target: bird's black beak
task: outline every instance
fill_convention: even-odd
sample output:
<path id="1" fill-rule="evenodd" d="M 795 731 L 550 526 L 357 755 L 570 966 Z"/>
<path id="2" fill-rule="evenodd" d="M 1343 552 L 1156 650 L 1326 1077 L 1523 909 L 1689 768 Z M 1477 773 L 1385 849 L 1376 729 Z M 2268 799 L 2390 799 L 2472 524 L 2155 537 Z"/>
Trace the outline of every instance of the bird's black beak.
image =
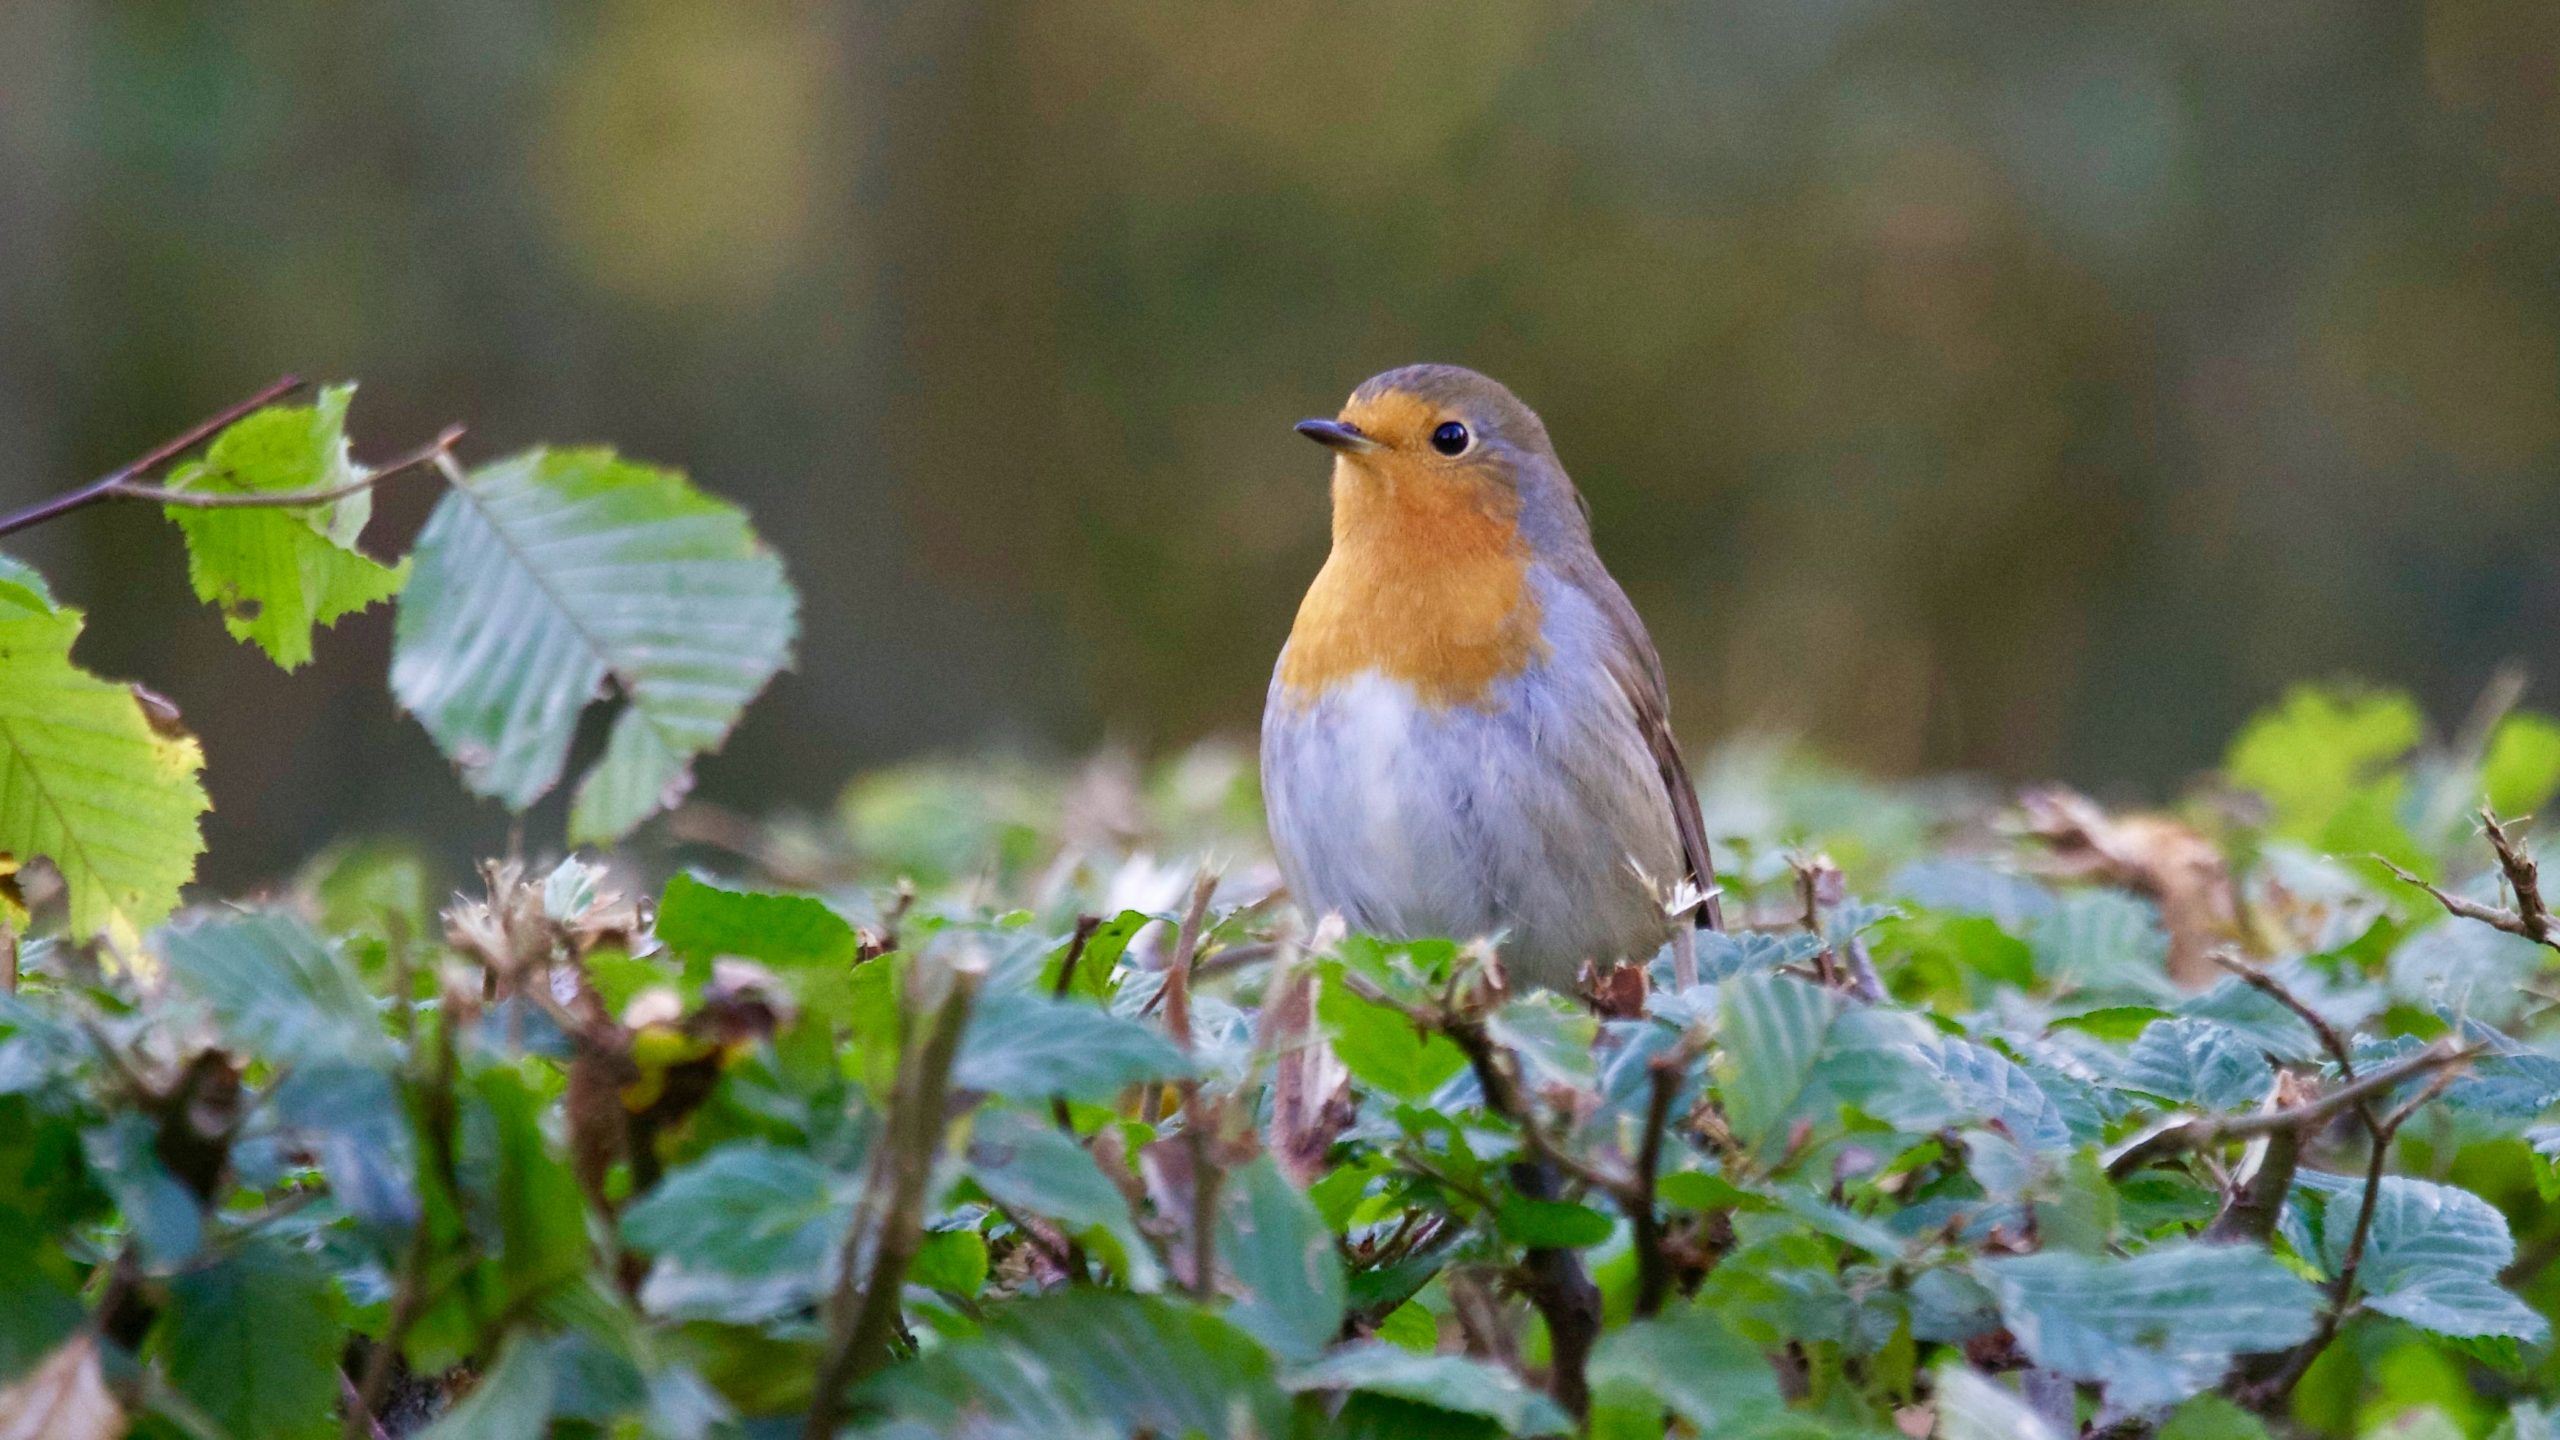
<path id="1" fill-rule="evenodd" d="M 1364 453 L 1378 448 L 1379 442 L 1366 435 L 1355 426 L 1342 421 L 1329 419 L 1305 419 L 1295 425 L 1296 432 L 1329 448 L 1349 454 Z"/>

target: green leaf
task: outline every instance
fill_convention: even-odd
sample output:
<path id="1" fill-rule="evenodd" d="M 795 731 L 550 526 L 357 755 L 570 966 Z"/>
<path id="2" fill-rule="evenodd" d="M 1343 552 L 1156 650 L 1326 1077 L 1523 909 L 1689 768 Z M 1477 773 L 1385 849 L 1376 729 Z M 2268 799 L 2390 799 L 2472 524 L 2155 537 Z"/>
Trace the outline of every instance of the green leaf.
<path id="1" fill-rule="evenodd" d="M 2199 1395 L 2179 1406 L 2161 1426 L 2157 1433 L 2157 1440 L 2270 1440 L 2265 1423 L 2222 1395 L 2208 1393 Z"/>
<path id="2" fill-rule="evenodd" d="M 1496 1213 L 1496 1226 L 1503 1238 L 1526 1247 L 1577 1248 L 1603 1243 L 1614 1233 L 1615 1223 L 1605 1214 L 1576 1202 L 1539 1199 L 1513 1192 L 1503 1195 Z"/>
<path id="3" fill-rule="evenodd" d="M 953 1229 L 928 1233 L 912 1263 L 908 1277 L 909 1283 L 963 1297 L 975 1298 L 988 1282 L 990 1266 L 989 1249 L 983 1237 L 973 1229 Z"/>
<path id="4" fill-rule="evenodd" d="M 974 1425 L 1015 1427 L 1030 1435 L 1149 1434 L 1231 1440 L 1287 1434 L 1285 1398 L 1273 1382 L 1273 1360 L 1249 1335 L 1220 1316 L 1163 1298 L 1078 1290 L 1021 1300 L 994 1311 L 977 1337 L 943 1346 L 912 1362 L 888 1368 L 856 1392 L 856 1401 L 944 1435 L 966 1415 Z"/>
<path id="5" fill-rule="evenodd" d="M 967 1155 L 967 1174 L 988 1196 L 1018 1215 L 1042 1216 L 1057 1221 L 1080 1238 L 1106 1234 L 1120 1248 L 1119 1264 L 1133 1289 L 1151 1289 L 1161 1284 L 1162 1273 L 1136 1224 L 1122 1191 L 1104 1174 L 1094 1156 L 1078 1142 L 1030 1116 L 1011 1110 L 987 1109 L 975 1120 Z"/>
<path id="6" fill-rule="evenodd" d="M 1351 1074 L 1366 1085 L 1401 1100 L 1422 1101 L 1466 1068 L 1465 1056 L 1447 1037 L 1418 1029 L 1410 1018 L 1393 1008 L 1367 1000 L 1341 984 L 1337 967 L 1327 966 L 1317 998 L 1317 1014 L 1336 1055 Z"/>
<path id="7" fill-rule="evenodd" d="M 2263 1052 L 2232 1028 L 2213 1021 L 2183 1017 L 2160 1020 L 2146 1028 L 2131 1048 L 2122 1081 L 2131 1088 L 2210 1110 L 2233 1110 L 2250 1108 L 2266 1097 L 2276 1077 Z"/>
<path id="8" fill-rule="evenodd" d="M 1598 1405 L 1604 1408 L 1666 1410 L 1708 1435 L 1719 1434 L 1782 1410 L 1784 1402 L 1776 1373 L 1763 1354 L 1703 1307 L 1689 1306 L 1649 1320 L 1640 1320 L 1603 1336 L 1592 1354 L 1588 1372 Z"/>
<path id="9" fill-rule="evenodd" d="M 548 1347 L 530 1334 L 519 1332 L 508 1341 L 494 1365 L 482 1375 L 467 1395 L 432 1426 L 420 1433 L 420 1440 L 532 1440 L 547 1435 L 557 1400 L 558 1377 Z"/>
<path id="10" fill-rule="evenodd" d="M 1189 1074 L 1189 1062 L 1160 1032 L 1136 1021 L 1107 1013 L 1092 1006 L 1018 990 L 988 996 L 973 1011 L 954 1067 L 954 1083 L 963 1089 L 984 1091 L 1016 1099 L 1041 1099 L 1053 1094 L 1097 1104 L 1110 1100 L 1125 1086 L 1147 1080 L 1174 1078 Z"/>
<path id="11" fill-rule="evenodd" d="M 2358 1280 L 2368 1308 L 2451 1337 L 2511 1336 L 2537 1345 L 2549 1335 L 2548 1322 L 2500 1284 L 2498 1277 L 2516 1251 L 2504 1215 L 2479 1196 L 2460 1188 L 2402 1176 L 2386 1176 L 2381 1184 Z M 2362 1201 L 2361 1178 L 2305 1174 L 2305 1187 L 2328 1191 L 2322 1226 L 2324 1257 L 2333 1274 L 2342 1263 Z"/>
<path id="12" fill-rule="evenodd" d="M 1527 1386 L 1513 1371 L 1460 1356 L 1418 1354 L 1390 1345 L 1369 1343 L 1347 1346 L 1290 1372 L 1283 1382 L 1292 1392 L 1337 1391 L 1379 1395 L 1412 1402 L 1440 1411 L 1486 1418 L 1508 1435 L 1548 1435 L 1572 1430 L 1572 1421 L 1548 1396 Z"/>
<path id="13" fill-rule="evenodd" d="M 479 1183 L 476 1199 L 493 1215 L 500 1242 L 497 1270 L 509 1301 L 521 1303 L 542 1296 L 584 1274 L 590 1260 L 584 1205 L 572 1171 L 544 1140 L 542 1099 L 516 1070 L 493 1067 L 470 1078 L 469 1088 L 484 1124 L 465 1126 L 464 1160 Z"/>
<path id="14" fill-rule="evenodd" d="M 2266 797 L 2280 832 L 2311 844 L 2325 844 L 2327 833 L 2365 785 L 2416 746 L 2423 732 L 2423 719 L 2414 701 L 2399 693 L 2358 693 L 2299 686 L 2276 707 L 2252 719 L 2233 744 L 2226 766 L 2231 780 Z"/>
<path id="15" fill-rule="evenodd" d="M 218 607 L 232 638 L 254 643 L 288 672 L 311 659 L 313 630 L 397 595 L 407 577 L 407 563 L 386 567 L 354 548 L 371 512 L 372 494 L 361 490 L 326 505 L 293 509 L 162 507 L 187 539 L 190 581 L 199 598 Z M 270 406 L 230 426 L 212 443 L 203 459 L 179 467 L 168 482 L 173 490 L 232 495 L 320 490 L 349 484 L 363 474 L 350 457 L 343 421 L 355 387 L 341 384 L 321 391 L 315 406 Z"/>
<path id="16" fill-rule="evenodd" d="M 177 1390 L 235 1435 L 265 1437 L 334 1436 L 337 1432 L 338 1354 L 343 1341 L 327 1276 L 301 1255 L 276 1243 L 258 1242 L 209 1267 L 180 1274 L 169 1282 L 170 1302 L 151 1339 Z"/>
<path id="17" fill-rule="evenodd" d="M 680 873 L 669 879 L 660 903 L 655 927 L 658 938 L 680 954 L 699 957 L 738 956 L 781 966 L 851 961 L 859 940 L 852 925 L 817 898 L 723 889 Z"/>
<path id="18" fill-rule="evenodd" d="M 1246 1293 L 1227 1316 L 1284 1360 L 1305 1360 L 1321 1352 L 1340 1331 L 1347 1300 L 1346 1277 L 1334 1237 L 1305 1196 L 1286 1178 L 1267 1154 L 1231 1171 L 1223 1194 L 1217 1252 Z"/>
<path id="19" fill-rule="evenodd" d="M 369 994 L 351 968 L 301 921 L 278 911 L 201 920 L 163 933 L 162 955 L 180 989 L 206 1004 L 225 1043 L 251 1055 L 287 1066 L 388 1063 L 390 1052 Z"/>
<path id="20" fill-rule="evenodd" d="M 2509 715 L 2492 734 L 2482 766 L 2481 784 L 2489 808 L 2500 815 L 2513 816 L 2539 811 L 2560 787 L 2560 722 L 2539 714 L 2521 712 Z"/>
<path id="21" fill-rule="evenodd" d="M 751 1141 L 724 1146 L 673 1172 L 626 1210 L 620 1224 L 627 1244 L 696 1269 L 708 1269 L 739 1276 L 804 1275 L 823 1268 L 851 1210 L 830 1172 L 805 1153 Z"/>
<path id="22" fill-rule="evenodd" d="M 82 627 L 80 611 L 55 607 L 38 587 L 0 578 L 0 875 L 37 856 L 52 860 L 68 885 L 71 928 L 83 937 L 112 931 L 127 948 L 174 908 L 202 847 L 197 822 L 210 803 L 198 779 L 202 754 L 193 737 L 156 731 L 131 689 L 95 677 L 73 665 L 68 655 Z"/>
<path id="23" fill-rule="evenodd" d="M 607 450 L 534 450 L 479 469 L 441 501 L 418 542 L 415 576 L 399 607 L 391 686 L 402 704 L 416 714 L 473 791 L 522 811 L 560 780 L 582 709 L 610 684 L 626 702 L 597 761 L 577 787 L 569 825 L 572 843 L 611 841 L 686 792 L 693 758 L 720 745 L 747 704 L 788 660 L 796 628 L 796 600 L 777 558 L 757 541 L 739 510 L 701 495 L 675 473 L 623 461 Z"/>
<path id="24" fill-rule="evenodd" d="M 1736 1138 L 1763 1156 L 1784 1144 L 1790 1122 L 1797 1118 L 1840 1007 L 1837 995 L 1788 976 L 1755 974 L 1723 982 L 1719 987 L 1719 1040 L 1712 1067 Z"/>
<path id="25" fill-rule="evenodd" d="M 1152 922 L 1154 918 L 1136 910 L 1125 910 L 1099 923 L 1087 939 L 1072 977 L 1071 992 L 1097 1002 L 1107 1002 L 1113 992 L 1113 971 L 1136 935 Z M 1054 994 L 1066 956 L 1072 945 L 1072 941 L 1059 944 L 1045 960 L 1039 975 L 1039 988 Z"/>
<path id="26" fill-rule="evenodd" d="M 1976 1266 L 2022 1349 L 2039 1364 L 2075 1379 L 2103 1384 L 2110 1402 L 2132 1411 L 2176 1403 L 2220 1381 L 2235 1355 L 2280 1350 L 2310 1335 L 2320 1297 L 2314 1288 L 2261 1248 L 2175 1241 L 2121 1261 L 2059 1251 L 1989 1260 Z"/>
<path id="27" fill-rule="evenodd" d="M 2178 993 L 2164 975 L 2169 944 L 2153 904 L 2109 889 L 2072 892 L 2031 924 L 2027 938 L 2043 972 L 2063 991 L 2139 999 L 2168 998 Z"/>

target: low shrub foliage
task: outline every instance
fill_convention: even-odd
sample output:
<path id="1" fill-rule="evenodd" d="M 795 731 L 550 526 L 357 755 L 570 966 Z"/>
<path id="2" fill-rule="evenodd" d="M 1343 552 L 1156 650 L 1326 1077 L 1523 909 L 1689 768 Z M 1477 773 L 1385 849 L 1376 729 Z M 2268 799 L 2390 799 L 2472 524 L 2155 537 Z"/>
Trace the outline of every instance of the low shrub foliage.
<path id="1" fill-rule="evenodd" d="M 1297 923 L 1269 877 L 1246 761 L 1214 745 L 1147 767 L 920 767 L 857 780 L 833 811 L 758 822 L 682 807 L 637 851 L 607 849 L 670 806 L 793 649 L 795 598 L 745 516 L 674 475 L 597 450 L 537 450 L 465 470 L 447 438 L 381 468 L 352 460 L 344 387 L 224 417 L 0 533 L 96 499 L 165 505 L 186 536 L 194 591 L 285 669 L 313 659 L 318 627 L 371 604 L 399 606 L 389 684 L 477 793 L 520 811 L 568 783 L 567 859 L 495 859 L 457 896 L 395 843 L 348 840 L 255 901 L 180 903 L 198 851 L 203 756 L 167 702 L 80 668 L 80 615 L 24 564 L 0 566 L 0 1436 L 1500 1437 L 2548 1434 L 2560 1079 L 2547 977 L 2558 946 L 2521 816 L 2560 789 L 2560 730 L 2502 686 L 2446 734 L 2395 694 L 2306 688 L 2259 715 L 2173 813 L 2112 813 L 2073 793 L 1859 781 L 1774 745 L 1732 744 L 1703 769 L 1733 929 L 1556 994 L 1513 989 L 1483 943 L 1385 940 Z M 370 487 L 399 473 L 447 487 L 413 554 L 388 563 L 362 550 Z M 574 742 L 599 697 L 612 711 L 592 758 Z"/>

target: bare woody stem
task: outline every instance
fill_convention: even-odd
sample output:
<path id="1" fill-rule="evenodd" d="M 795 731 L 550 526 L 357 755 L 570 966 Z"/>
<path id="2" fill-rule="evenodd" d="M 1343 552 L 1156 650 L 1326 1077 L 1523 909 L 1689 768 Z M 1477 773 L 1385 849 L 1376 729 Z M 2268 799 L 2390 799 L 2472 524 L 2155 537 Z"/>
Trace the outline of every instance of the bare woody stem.
<path id="1" fill-rule="evenodd" d="M 2183 1152 L 2206 1149 L 2225 1142 L 2290 1130 L 2308 1133 L 2340 1113 L 2413 1077 L 2468 1062 L 2482 1052 L 2478 1046 L 2452 1046 L 2441 1043 L 2359 1078 L 2302 1105 L 2245 1115 L 2205 1117 L 2167 1126 L 2134 1142 L 2108 1163 L 2108 1178 L 2118 1181 L 2155 1162 Z"/>
<path id="2" fill-rule="evenodd" d="M 106 490 L 106 496 L 176 507 L 199 509 L 298 508 L 327 504 L 367 490 L 396 475 L 435 464 L 465 437 L 466 429 L 452 424 L 431 441 L 384 463 L 360 478 L 340 485 L 316 490 L 263 492 L 210 492 L 173 489 L 130 481 L 120 482 Z"/>
<path id="3" fill-rule="evenodd" d="M 803 1433 L 807 1440 L 832 1440 L 841 1418 L 846 1389 L 889 1361 L 906 1275 L 922 1243 L 924 1206 L 934 1161 L 945 1134 L 950 1075 L 981 976 L 973 970 L 956 969 L 927 1035 L 904 1059 L 865 1202 L 844 1239 L 837 1280 L 827 1302 L 828 1336 Z M 878 1217 L 868 1279 L 856 1288 L 865 1215 Z"/>
<path id="4" fill-rule="evenodd" d="M 287 375 L 218 412 L 87 485 L 0 517 L 0 538 L 112 499 L 200 509 L 237 508 L 300 508 L 329 503 L 366 490 L 390 477 L 443 460 L 464 435 L 460 426 L 449 427 L 435 440 L 397 457 L 350 483 L 318 490 L 287 492 L 217 493 L 175 490 L 145 482 L 144 477 L 207 441 L 241 419 L 301 389 L 304 381 Z"/>
<path id="5" fill-rule="evenodd" d="M 304 381 L 291 375 L 278 378 L 254 394 L 215 413 L 90 484 L 0 518 L 0 536 L 6 536 L 110 498 L 115 487 L 146 474 L 200 444 L 243 417 L 301 388 Z"/>
<path id="6" fill-rule="evenodd" d="M 1203 1103 L 1197 1080 L 1181 1081 L 1184 1139 L 1190 1163 L 1193 1213 L 1190 1220 L 1192 1289 L 1203 1300 L 1216 1293 L 1215 1253 L 1219 1180 L 1211 1133 L 1214 1107 Z M 1194 883 L 1189 902 L 1179 926 L 1162 993 L 1168 1035 L 1187 1056 L 1193 1052 L 1190 992 L 1193 971 L 1219 875 L 1214 870 L 1203 869 Z"/>
<path id="7" fill-rule="evenodd" d="M 2446 891 L 2386 859 L 2382 861 L 2400 880 L 2424 890 L 2452 915 L 2482 923 L 2560 951 L 2560 928 L 2540 891 L 2538 862 L 2486 807 L 2477 813 L 2505 878 L 2518 901 L 2514 909 L 2480 903 Z"/>

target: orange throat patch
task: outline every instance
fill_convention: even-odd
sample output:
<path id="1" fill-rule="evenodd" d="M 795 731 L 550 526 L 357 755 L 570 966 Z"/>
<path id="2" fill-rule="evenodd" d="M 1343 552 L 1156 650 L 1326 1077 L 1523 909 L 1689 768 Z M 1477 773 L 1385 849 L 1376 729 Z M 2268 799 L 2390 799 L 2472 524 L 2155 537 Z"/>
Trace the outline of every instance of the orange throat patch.
<path id="1" fill-rule="evenodd" d="M 1433 475 L 1384 473 L 1348 459 L 1338 462 L 1334 482 L 1333 550 L 1302 601 L 1277 677 L 1287 698 L 1302 705 L 1368 671 L 1399 681 L 1434 708 L 1483 704 L 1491 686 L 1545 653 L 1540 608 L 1528 580 L 1529 551 L 1516 523 L 1517 502 L 1494 482 Z"/>

